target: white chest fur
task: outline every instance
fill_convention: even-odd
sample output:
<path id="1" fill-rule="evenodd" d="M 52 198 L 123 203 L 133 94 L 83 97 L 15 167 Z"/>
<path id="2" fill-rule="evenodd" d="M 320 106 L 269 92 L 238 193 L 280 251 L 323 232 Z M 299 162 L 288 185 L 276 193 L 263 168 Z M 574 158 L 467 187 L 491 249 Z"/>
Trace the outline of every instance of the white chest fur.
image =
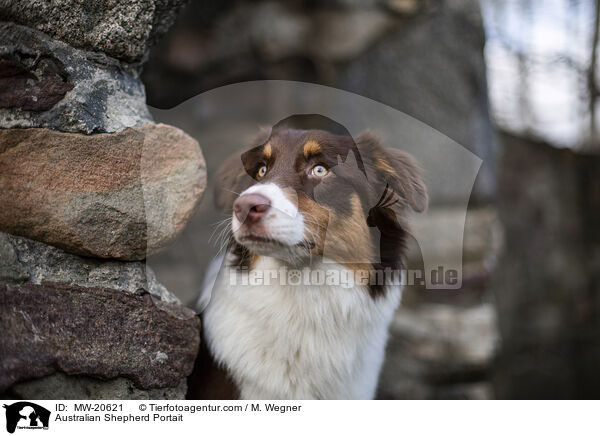
<path id="1" fill-rule="evenodd" d="M 400 288 L 389 289 L 385 296 L 373 299 L 365 288 L 331 285 L 281 284 L 279 280 L 274 280 L 269 284 L 248 285 L 232 284 L 229 270 L 224 270 L 217 279 L 204 314 L 205 335 L 209 346 L 216 359 L 227 367 L 241 391 L 242 399 L 373 399 L 384 355 L 388 327 L 400 297 Z M 261 257 L 255 266 L 254 271 L 282 271 L 283 265 L 273 258 Z M 346 268 L 334 263 L 322 263 L 315 267 L 330 272 L 336 270 L 343 274 Z"/>

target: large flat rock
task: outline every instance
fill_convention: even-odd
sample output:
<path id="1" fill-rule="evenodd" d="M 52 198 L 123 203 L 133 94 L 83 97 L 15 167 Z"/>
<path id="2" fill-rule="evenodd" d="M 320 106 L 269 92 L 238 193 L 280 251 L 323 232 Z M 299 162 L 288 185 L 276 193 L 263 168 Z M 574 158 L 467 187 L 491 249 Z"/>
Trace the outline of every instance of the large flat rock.
<path id="1" fill-rule="evenodd" d="M 0 343 L 0 393 L 18 382 L 43 377 L 59 371 L 69 375 L 85 375 L 108 379 L 123 377 L 132 380 L 136 387 L 145 390 L 178 386 L 191 371 L 198 350 L 200 322 L 191 310 L 155 300 L 149 295 L 135 295 L 107 289 L 78 287 L 46 282 L 39 284 L 0 285 L 0 329 L 5 333 Z"/>
<path id="2" fill-rule="evenodd" d="M 0 130 L 0 216 L 0 230 L 57 246 L 69 252 L 89 256 L 127 260 L 139 260 L 169 244 L 183 228 L 198 206 L 206 184 L 205 162 L 198 143 L 179 129 L 164 125 L 147 125 L 139 128 L 131 128 L 119 133 L 91 135 L 62 133 L 46 129 L 18 129 Z"/>

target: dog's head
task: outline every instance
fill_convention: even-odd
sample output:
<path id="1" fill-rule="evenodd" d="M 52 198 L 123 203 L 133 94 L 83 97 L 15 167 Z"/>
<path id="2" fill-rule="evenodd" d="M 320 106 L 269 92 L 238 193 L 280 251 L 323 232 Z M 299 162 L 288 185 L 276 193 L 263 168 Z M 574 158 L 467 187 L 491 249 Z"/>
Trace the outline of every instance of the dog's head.
<path id="1" fill-rule="evenodd" d="M 407 228 L 403 218 L 407 207 L 423 212 L 427 205 L 427 195 L 418 164 L 409 154 L 396 149 L 384 148 L 376 136 L 369 132 L 363 133 L 354 140 L 340 124 L 320 116 L 306 115 L 288 118 L 260 136 L 249 150 L 231 156 L 220 169 L 217 182 L 216 199 L 218 207 L 232 212 L 232 242 L 240 264 L 249 263 L 257 256 L 272 256 L 291 263 L 303 262 L 320 255 L 354 269 L 368 265 L 372 269 L 399 266 Z"/>

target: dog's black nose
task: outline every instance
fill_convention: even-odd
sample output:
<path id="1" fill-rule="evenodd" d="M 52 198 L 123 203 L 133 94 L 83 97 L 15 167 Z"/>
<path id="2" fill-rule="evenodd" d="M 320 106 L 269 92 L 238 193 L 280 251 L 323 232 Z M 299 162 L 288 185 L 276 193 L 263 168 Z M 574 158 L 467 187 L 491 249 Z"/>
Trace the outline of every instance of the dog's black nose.
<path id="1" fill-rule="evenodd" d="M 242 223 L 246 221 L 253 223 L 258 221 L 267 213 L 271 206 L 270 200 L 263 195 L 251 193 L 252 194 L 245 194 L 237 198 L 233 204 L 233 208 L 236 218 Z"/>

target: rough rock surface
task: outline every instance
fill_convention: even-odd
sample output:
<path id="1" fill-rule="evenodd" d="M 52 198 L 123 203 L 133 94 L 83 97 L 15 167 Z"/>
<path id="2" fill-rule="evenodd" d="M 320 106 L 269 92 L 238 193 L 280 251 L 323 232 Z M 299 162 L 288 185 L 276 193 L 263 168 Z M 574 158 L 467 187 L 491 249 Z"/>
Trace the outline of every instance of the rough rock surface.
<path id="1" fill-rule="evenodd" d="M 85 135 L 62 133 L 44 129 L 12 129 L 0 131 L 0 184 L 3 188 L 0 194 L 0 230 L 52 244 L 73 253 L 98 257 L 128 260 L 140 260 L 170 243 L 184 226 L 195 211 L 204 191 L 206 180 L 205 163 L 198 143 L 180 130 L 166 125 L 148 125 L 114 134 Z"/>
<path id="2" fill-rule="evenodd" d="M 179 300 L 159 283 L 145 263 L 98 258 L 141 259 L 172 241 L 193 213 L 205 187 L 205 165 L 198 143 L 174 127 L 153 125 L 139 73 L 150 46 L 169 28 L 185 0 L 113 0 L 94 2 L 79 0 L 0 0 L 0 128 L 0 230 L 37 239 L 0 232 L 0 327 L 5 334 L 0 341 L 0 396 L 8 398 L 73 399 L 183 399 L 186 391 L 186 377 L 191 370 L 199 343 L 199 322 L 192 312 L 181 307 Z M 53 244 L 90 257 L 82 257 L 48 244 Z"/>
<path id="3" fill-rule="evenodd" d="M 0 283 L 15 284 L 26 283 L 40 284 L 44 281 L 74 285 L 85 287 L 99 287 L 137 294 L 147 292 L 166 303 L 179 304 L 179 299 L 158 282 L 152 270 L 143 262 L 128 262 L 103 260 L 69 254 L 58 248 L 25 238 L 0 232 Z"/>
<path id="4" fill-rule="evenodd" d="M 175 387 L 169 388 L 144 390 L 137 388 L 131 380 L 121 377 L 108 380 L 103 380 L 86 376 L 68 376 L 61 372 L 57 372 L 51 375 L 15 384 L 9 389 L 7 397 L 12 399 L 51 400 L 100 400 L 104 399 L 119 400 L 147 400 L 151 399 L 162 400 L 185 399 L 187 384 L 185 380 Z"/>
<path id="5" fill-rule="evenodd" d="M 199 320 L 191 310 L 157 301 L 147 294 L 143 296 L 105 289 L 61 285 L 45 282 L 41 284 L 0 285 L 0 330 L 11 333 L 0 342 L 0 392 L 20 381 L 46 376 L 59 370 L 67 374 L 82 374 L 108 379 L 123 377 L 130 378 L 139 389 L 153 389 L 178 386 L 191 371 L 199 344 Z"/>
<path id="6" fill-rule="evenodd" d="M 16 127 L 47 127 L 62 131 L 90 133 L 101 132 L 117 132 L 129 127 L 149 124 L 152 120 L 145 103 L 145 92 L 137 68 L 121 63 L 102 54 L 77 50 L 38 31 L 11 23 L 0 22 L 0 125 L 5 128 Z M 16 5 L 20 2 L 9 2 Z"/>
<path id="7" fill-rule="evenodd" d="M 9 0 L 0 0 L 0 20 L 10 21 L 40 30 L 59 40 L 66 42 L 73 46 L 89 50 L 103 52 L 110 56 L 129 62 L 141 61 L 149 48 L 171 25 L 180 9 L 188 0 L 138 0 L 91 2 L 84 0 L 54 0 L 50 1 L 28 0 L 13 1 Z"/>

